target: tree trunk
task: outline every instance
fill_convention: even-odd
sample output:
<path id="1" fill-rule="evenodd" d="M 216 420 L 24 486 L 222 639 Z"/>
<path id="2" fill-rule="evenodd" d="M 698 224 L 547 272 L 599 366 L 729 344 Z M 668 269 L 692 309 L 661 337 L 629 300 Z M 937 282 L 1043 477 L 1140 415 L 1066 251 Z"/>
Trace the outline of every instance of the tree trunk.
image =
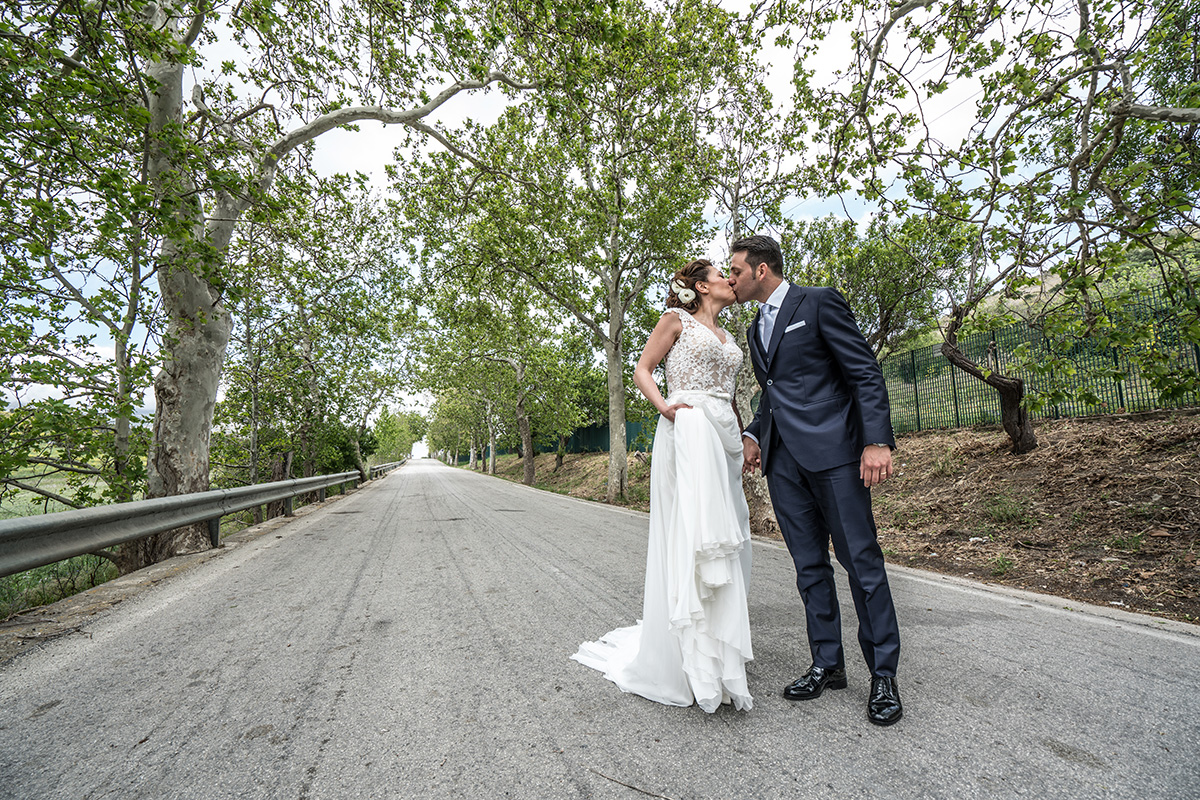
<path id="1" fill-rule="evenodd" d="M 525 402 L 524 392 L 519 392 L 516 407 L 516 413 L 521 442 L 523 469 L 523 483 L 532 487 L 535 483 L 535 453 L 533 445 L 531 426 L 528 414 L 525 408 Z"/>
<path id="2" fill-rule="evenodd" d="M 247 300 L 244 320 L 245 324 L 244 347 L 249 361 L 250 375 L 249 387 L 250 395 L 250 421 L 248 451 L 248 472 L 247 481 L 248 485 L 256 485 L 259 481 L 259 370 L 260 366 L 259 355 L 255 349 L 253 329 L 250 319 L 250 301 Z M 263 522 L 263 506 L 255 506 L 252 511 L 254 524 Z"/>
<path id="3" fill-rule="evenodd" d="M 273 459 L 269 482 L 276 482 L 288 479 L 291 474 L 294 455 L 294 451 L 290 450 L 279 454 Z M 270 519 L 283 515 L 285 508 L 283 499 L 267 504 L 266 513 L 266 518 Z"/>
<path id="4" fill-rule="evenodd" d="M 370 471 L 363 457 L 359 438 L 361 434 L 357 434 L 352 442 L 352 452 L 356 467 L 360 474 L 360 482 L 364 483 L 368 481 L 370 476 Z"/>
<path id="5" fill-rule="evenodd" d="M 948 340 L 942 343 L 941 352 L 953 365 L 996 389 L 1000 396 L 1002 426 L 1012 442 L 1013 454 L 1023 454 L 1031 451 L 1038 446 L 1038 440 L 1027 412 L 1022 403 L 1024 392 L 1024 383 L 1022 379 L 1002 375 L 995 371 L 985 374 L 982 369 L 959 350 L 954 342 Z"/>
<path id="6" fill-rule="evenodd" d="M 192 231 L 163 241 L 158 278 L 161 296 L 168 323 L 163 342 L 163 365 L 154 382 L 156 405 L 152 442 L 147 465 L 150 498 L 209 490 L 209 441 L 221 370 L 232 327 L 231 317 L 222 305 L 220 291 L 209 282 L 204 270 L 215 270 L 215 263 L 204 259 L 196 244 L 205 237 L 202 207 L 195 201 L 173 139 L 178 135 L 171 130 L 181 124 L 183 62 L 161 60 L 148 69 L 154 88 L 150 98 L 150 182 L 158 196 L 176 204 L 180 225 Z M 206 524 L 200 523 L 123 545 L 119 557 L 121 571 L 130 571 L 178 554 L 207 549 L 210 545 Z M 229 239 L 207 242 L 212 251 L 223 252 Z M 177 30 L 178 21 L 163 23 Z"/>
<path id="7" fill-rule="evenodd" d="M 114 443 L 114 472 L 119 482 L 116 494 L 119 502 L 127 502 L 133 500 L 133 486 L 129 477 L 131 422 L 130 413 L 125 410 L 132 407 L 131 389 L 129 377 L 130 367 L 127 341 L 121 336 L 117 336 L 114 345 L 115 353 L 114 358 L 117 369 L 117 385 L 116 398 L 118 411 L 115 416 L 114 425 L 115 432 Z"/>
<path id="8" fill-rule="evenodd" d="M 624 394 L 623 361 L 618 335 L 605 341 L 605 348 L 607 363 L 610 438 L 608 480 L 606 500 L 610 503 L 625 499 L 628 467 L 627 462 L 625 398 Z"/>
<path id="9" fill-rule="evenodd" d="M 569 437 L 559 434 L 559 445 L 556 454 L 554 470 L 556 472 L 563 466 L 566 446 Z"/>
<path id="10" fill-rule="evenodd" d="M 497 437 L 495 425 L 491 415 L 491 405 L 489 401 L 487 410 L 489 435 L 489 454 L 488 473 L 492 475 L 496 475 L 496 449 Z"/>
<path id="11" fill-rule="evenodd" d="M 302 475 L 307 478 L 317 474 L 317 446 L 312 433 L 319 419 L 324 416 L 321 410 L 323 406 L 322 390 L 316 366 L 316 358 L 314 354 L 310 319 L 306 310 L 301 307 L 302 332 L 299 340 L 301 356 L 307 375 L 306 379 L 307 395 L 305 399 L 306 405 L 301 416 L 303 421 L 299 430 L 299 438 L 303 443 L 302 452 Z"/>

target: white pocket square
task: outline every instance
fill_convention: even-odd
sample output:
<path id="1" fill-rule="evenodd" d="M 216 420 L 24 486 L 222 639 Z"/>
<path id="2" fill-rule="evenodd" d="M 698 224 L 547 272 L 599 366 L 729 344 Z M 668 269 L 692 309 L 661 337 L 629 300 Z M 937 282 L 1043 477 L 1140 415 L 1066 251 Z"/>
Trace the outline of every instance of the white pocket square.
<path id="1" fill-rule="evenodd" d="M 798 322 L 790 325 L 785 328 L 784 333 L 786 333 L 806 325 L 806 321 L 802 320 Z"/>

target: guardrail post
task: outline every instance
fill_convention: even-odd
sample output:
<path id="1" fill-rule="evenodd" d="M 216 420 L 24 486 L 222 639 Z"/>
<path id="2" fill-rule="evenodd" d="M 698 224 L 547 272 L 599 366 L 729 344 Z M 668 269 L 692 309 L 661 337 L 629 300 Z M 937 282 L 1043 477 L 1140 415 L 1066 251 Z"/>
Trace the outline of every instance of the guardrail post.
<path id="1" fill-rule="evenodd" d="M 293 509 L 294 497 L 289 496 L 283 500 L 284 508 L 284 516 L 289 517 L 293 516 Z"/>
<path id="2" fill-rule="evenodd" d="M 326 487 L 321 487 L 318 491 L 318 502 L 325 502 L 326 498 Z"/>
<path id="3" fill-rule="evenodd" d="M 207 520 L 208 531 L 211 545 L 214 549 L 219 546 L 220 534 L 220 525 L 221 519 L 218 517 Z"/>

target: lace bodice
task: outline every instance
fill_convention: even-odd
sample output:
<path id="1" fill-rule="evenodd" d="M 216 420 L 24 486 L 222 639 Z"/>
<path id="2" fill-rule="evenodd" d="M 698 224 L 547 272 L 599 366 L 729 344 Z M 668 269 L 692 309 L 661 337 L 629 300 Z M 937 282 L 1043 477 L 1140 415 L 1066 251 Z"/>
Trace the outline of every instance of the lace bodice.
<path id="1" fill-rule="evenodd" d="M 726 340 L 723 345 L 714 332 L 693 318 L 691 314 L 681 308 L 670 308 L 669 312 L 678 313 L 684 329 L 666 356 L 665 371 L 669 394 L 685 391 L 717 392 L 733 395 L 735 376 L 741 364 L 743 356 L 732 335 L 722 329 Z"/>

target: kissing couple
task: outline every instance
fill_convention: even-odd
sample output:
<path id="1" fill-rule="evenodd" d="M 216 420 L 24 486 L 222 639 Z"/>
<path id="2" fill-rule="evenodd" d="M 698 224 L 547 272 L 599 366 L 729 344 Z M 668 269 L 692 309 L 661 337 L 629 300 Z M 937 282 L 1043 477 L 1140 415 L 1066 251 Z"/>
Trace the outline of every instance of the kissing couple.
<path id="1" fill-rule="evenodd" d="M 869 722 L 886 727 L 900 720 L 903 712 L 896 680 L 899 652 L 898 624 L 871 508 L 870 488 L 891 477 L 894 440 L 884 377 L 843 296 L 833 288 L 796 286 L 784 280 L 782 251 L 775 239 L 759 235 L 740 239 L 732 244 L 729 276 L 703 258 L 692 262 L 672 276 L 665 312 L 648 339 L 634 373 L 634 383 L 660 413 L 652 450 L 649 535 L 642 620 L 582 645 L 572 658 L 601 672 L 621 689 L 670 706 L 698 705 L 711 714 L 724 702 L 741 711 L 753 708 L 744 664 L 752 658 L 747 596 L 751 567 L 750 530 L 741 474 L 761 469 L 766 478 L 779 527 L 795 565 L 812 663 L 804 674 L 781 691 L 788 700 L 811 700 L 849 685 L 844 659 L 839 605 L 828 545 L 846 571 L 858 619 L 858 640 L 871 677 L 866 707 Z M 726 306 L 752 301 L 761 304 L 746 337 L 761 395 L 753 420 L 743 427 L 733 389 L 744 354 L 717 317 Z M 668 395 L 664 400 L 651 373 L 664 361 Z"/>

